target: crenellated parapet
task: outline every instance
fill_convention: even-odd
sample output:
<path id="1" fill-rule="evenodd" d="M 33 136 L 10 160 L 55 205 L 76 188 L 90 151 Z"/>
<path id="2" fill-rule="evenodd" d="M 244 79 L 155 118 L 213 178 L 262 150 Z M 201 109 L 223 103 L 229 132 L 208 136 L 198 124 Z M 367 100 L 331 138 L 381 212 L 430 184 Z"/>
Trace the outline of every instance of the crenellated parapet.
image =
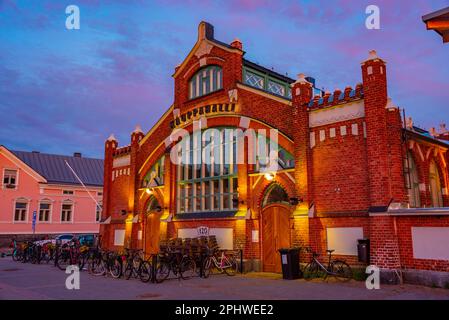
<path id="1" fill-rule="evenodd" d="M 355 88 L 347 86 L 344 91 L 339 90 L 341 89 L 336 88 L 332 94 L 328 91 L 325 92 L 324 96 L 319 95 L 315 95 L 308 103 L 309 110 L 313 110 L 340 105 L 354 101 L 358 100 L 363 99 L 364 95 L 362 83 L 358 83 Z"/>
<path id="2" fill-rule="evenodd" d="M 126 145 L 128 146 L 125 146 L 118 148 L 113 152 L 113 156 L 115 157 L 122 156 L 130 154 L 131 150 L 131 145 Z"/>

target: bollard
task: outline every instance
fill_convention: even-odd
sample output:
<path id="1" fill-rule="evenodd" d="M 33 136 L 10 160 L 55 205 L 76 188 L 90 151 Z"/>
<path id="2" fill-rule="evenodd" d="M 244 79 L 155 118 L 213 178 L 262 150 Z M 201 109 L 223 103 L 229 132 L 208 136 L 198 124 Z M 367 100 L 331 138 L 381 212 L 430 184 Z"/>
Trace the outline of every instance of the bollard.
<path id="1" fill-rule="evenodd" d="M 156 254 L 152 256 L 152 260 L 151 273 L 151 282 L 154 283 L 156 282 L 156 274 L 157 270 L 156 270 L 158 255 Z"/>
<path id="2" fill-rule="evenodd" d="M 243 274 L 243 251 L 244 250 L 240 249 L 240 273 Z"/>

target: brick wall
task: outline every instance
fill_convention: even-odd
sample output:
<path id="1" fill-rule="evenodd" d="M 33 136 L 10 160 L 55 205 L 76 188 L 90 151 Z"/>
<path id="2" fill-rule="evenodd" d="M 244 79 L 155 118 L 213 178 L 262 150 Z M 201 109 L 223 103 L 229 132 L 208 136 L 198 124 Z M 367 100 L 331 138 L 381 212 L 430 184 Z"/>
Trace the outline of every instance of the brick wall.
<path id="1" fill-rule="evenodd" d="M 315 134 L 316 145 L 311 149 L 312 157 L 312 181 L 314 193 L 314 199 L 318 213 L 337 212 L 341 212 L 366 211 L 370 205 L 368 175 L 366 140 L 363 133 L 364 122 L 363 118 L 340 122 L 329 125 L 317 127 L 310 130 L 311 134 Z M 357 125 L 357 134 L 353 134 L 352 129 L 352 125 Z M 335 129 L 335 137 L 330 136 L 330 129 Z M 320 135 L 324 132 L 325 139 L 320 142 Z M 346 127 L 346 134 L 342 135 L 342 127 Z"/>

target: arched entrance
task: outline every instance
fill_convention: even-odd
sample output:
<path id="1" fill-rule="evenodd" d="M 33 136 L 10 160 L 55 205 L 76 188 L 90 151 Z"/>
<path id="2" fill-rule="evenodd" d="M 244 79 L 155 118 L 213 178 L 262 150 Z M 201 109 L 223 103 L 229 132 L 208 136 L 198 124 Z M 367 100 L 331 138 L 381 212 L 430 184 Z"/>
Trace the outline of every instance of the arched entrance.
<path id="1" fill-rule="evenodd" d="M 263 199 L 263 208 L 261 217 L 262 245 L 262 253 L 263 271 L 268 272 L 281 272 L 282 268 L 278 250 L 281 248 L 286 248 L 290 247 L 290 210 L 288 202 L 288 196 L 284 189 L 279 184 L 274 184 L 268 188 Z"/>
<path id="2" fill-rule="evenodd" d="M 146 212 L 145 230 L 144 237 L 144 246 L 146 254 L 153 254 L 158 252 L 159 248 L 160 223 L 161 212 L 161 208 L 156 198 L 152 196 L 149 201 Z"/>

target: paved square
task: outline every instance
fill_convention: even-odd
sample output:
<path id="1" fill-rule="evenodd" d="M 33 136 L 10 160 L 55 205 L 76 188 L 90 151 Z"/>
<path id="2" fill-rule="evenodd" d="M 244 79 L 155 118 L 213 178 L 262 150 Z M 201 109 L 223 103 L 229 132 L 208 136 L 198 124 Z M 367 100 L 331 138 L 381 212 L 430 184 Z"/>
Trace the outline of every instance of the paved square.
<path id="1" fill-rule="evenodd" d="M 380 290 L 367 290 L 362 282 L 338 283 L 331 281 L 327 283 L 322 281 L 308 282 L 301 280 L 290 281 L 281 279 L 278 274 L 253 273 L 231 277 L 224 275 L 216 275 L 206 279 L 195 278 L 188 280 L 169 280 L 161 284 L 143 283 L 137 280 L 112 279 L 112 277 L 94 276 L 82 271 L 80 278 L 80 290 L 67 290 L 65 286 L 66 274 L 52 265 L 35 265 L 12 261 L 10 257 L 0 258 L 0 299 L 121 299 L 196 299 L 200 300 L 213 299 L 233 299 L 238 300 L 251 299 L 255 300 L 274 299 L 401 299 L 449 299 L 449 290 L 407 285 L 399 286 L 391 286 L 383 285 Z"/>

